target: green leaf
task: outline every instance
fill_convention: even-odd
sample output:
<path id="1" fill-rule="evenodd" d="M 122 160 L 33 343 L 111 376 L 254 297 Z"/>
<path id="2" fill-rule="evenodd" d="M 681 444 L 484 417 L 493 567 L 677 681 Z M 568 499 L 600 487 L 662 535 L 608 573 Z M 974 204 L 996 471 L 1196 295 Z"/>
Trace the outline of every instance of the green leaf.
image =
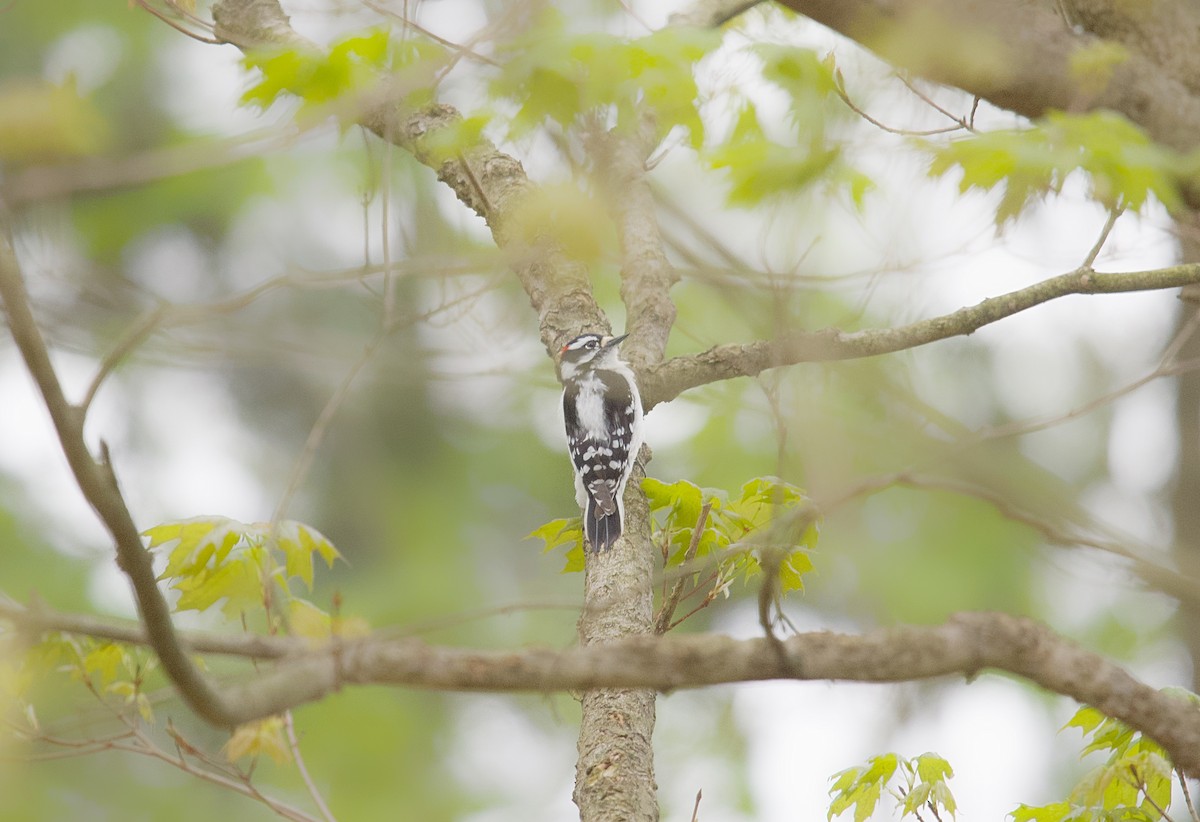
<path id="1" fill-rule="evenodd" d="M 1070 804 L 1061 802 L 1039 807 L 1021 805 L 1008 815 L 1016 822 L 1063 822 L 1071 810 Z"/>
<path id="2" fill-rule="evenodd" d="M 918 783 L 912 787 L 904 797 L 901 805 L 902 811 L 902 816 L 906 816 L 910 814 L 916 814 L 927 801 L 929 801 L 933 785 L 929 783 Z"/>
<path id="3" fill-rule="evenodd" d="M 567 130 L 588 113 L 605 110 L 616 114 L 618 129 L 635 129 L 642 123 L 641 114 L 652 110 L 659 140 L 675 127 L 686 129 L 692 145 L 698 148 L 704 141 L 704 127 L 698 111 L 699 92 L 694 77 L 694 64 L 720 44 L 720 33 L 705 29 L 665 28 L 633 41 L 605 33 L 570 33 L 562 13 L 548 6 L 521 37 L 509 45 L 502 70 L 492 83 L 492 95 L 514 101 L 519 107 L 510 124 L 511 137 L 519 137 L 550 121 Z"/>
<path id="4" fill-rule="evenodd" d="M 947 760 L 933 753 L 926 753 L 909 761 L 891 753 L 871 758 L 866 768 L 851 768 L 834 775 L 830 793 L 833 797 L 827 818 L 831 819 L 854 807 L 856 822 L 870 817 L 889 782 L 902 770 L 906 783 L 890 792 L 897 797 L 902 816 L 919 815 L 922 808 L 931 806 L 952 816 L 956 814 L 956 803 L 945 780 L 954 774 Z"/>
<path id="5" fill-rule="evenodd" d="M 483 129 L 491 119 L 481 115 L 475 115 L 470 117 L 458 118 L 426 134 L 421 143 L 422 150 L 428 152 L 432 162 L 436 167 L 479 144 L 483 138 Z"/>
<path id="6" fill-rule="evenodd" d="M 1096 709 L 1089 706 L 1084 706 L 1079 709 L 1063 727 L 1063 729 L 1071 727 L 1080 727 L 1086 735 L 1093 731 L 1103 722 L 1107 719 L 1106 715 Z"/>
<path id="7" fill-rule="evenodd" d="M 526 536 L 526 539 L 541 539 L 544 543 L 543 554 L 564 545 L 569 546 L 566 556 L 566 564 L 561 573 L 581 572 L 585 568 L 584 541 L 581 516 L 553 520 L 536 529 Z"/>
<path id="8" fill-rule="evenodd" d="M 541 539 L 544 543 L 543 552 L 547 552 L 562 545 L 576 542 L 582 535 L 582 522 L 580 517 L 572 517 L 553 520 L 541 526 L 528 534 L 524 539 Z"/>
<path id="9" fill-rule="evenodd" d="M 780 566 L 780 578 L 783 593 L 804 589 L 803 576 L 814 568 L 811 558 L 803 552 L 797 551 L 791 553 Z"/>
<path id="10" fill-rule="evenodd" d="M 310 592 L 313 587 L 313 553 L 320 554 L 330 568 L 340 555 L 337 550 L 325 536 L 311 527 L 296 521 L 286 520 L 278 523 L 276 533 L 278 547 L 283 551 L 285 558 L 285 568 L 287 576 L 297 576 L 303 581 Z M 263 533 L 264 537 L 269 531 L 269 525 Z"/>
<path id="11" fill-rule="evenodd" d="M 332 619 L 330 615 L 310 602 L 299 598 L 294 598 L 288 604 L 288 625 L 290 634 L 317 641 L 324 641 L 330 639 L 332 632 Z"/>
<path id="12" fill-rule="evenodd" d="M 99 674 L 102 686 L 112 682 L 116 677 L 118 670 L 123 664 L 126 651 L 119 645 L 112 642 L 105 642 L 92 650 L 83 658 L 83 670 L 89 675 Z"/>
<path id="13" fill-rule="evenodd" d="M 1092 42 L 1081 44 L 1070 53 L 1068 62 L 1071 78 L 1076 82 L 1080 91 L 1086 94 L 1098 94 L 1108 86 L 1116 69 L 1130 58 L 1130 52 L 1126 47 L 1112 40 L 1098 40 Z"/>
<path id="14" fill-rule="evenodd" d="M 39 79 L 13 78 L 0 83 L 0 162 L 17 163 L 43 163 L 96 154 L 105 149 L 110 141 L 110 126 L 92 101 L 80 95 L 73 81 L 54 85 Z"/>
<path id="15" fill-rule="evenodd" d="M 226 600 L 226 613 L 235 613 L 242 608 L 253 605 L 262 605 L 262 585 L 254 555 L 248 552 L 236 559 L 226 563 L 212 572 L 196 577 L 181 578 L 174 587 L 182 593 L 176 605 L 177 610 L 205 610 L 220 600 Z"/>
<path id="16" fill-rule="evenodd" d="M 149 549 L 169 549 L 168 563 L 158 579 L 169 579 L 195 574 L 210 564 L 219 565 L 239 541 L 246 526 L 224 517 L 199 517 L 160 525 L 144 531 L 141 536 L 149 538 Z"/>
<path id="17" fill-rule="evenodd" d="M 893 776 L 900 760 L 895 754 L 885 754 L 870 759 L 867 768 L 851 768 L 836 774 L 834 785 L 830 790 L 831 795 L 836 794 L 830 804 L 827 819 L 833 819 L 853 807 L 855 822 L 863 822 L 872 815 L 888 780 Z"/>
<path id="18" fill-rule="evenodd" d="M 922 781 L 929 782 L 943 782 L 954 775 L 951 767 L 947 760 L 933 753 L 926 753 L 917 757 L 915 761 L 917 774 Z"/>
<path id="19" fill-rule="evenodd" d="M 566 561 L 561 573 L 573 573 L 585 571 L 585 551 L 582 539 L 582 531 L 580 541 L 569 550 L 566 555 Z"/>
<path id="20" fill-rule="evenodd" d="M 245 724 L 238 727 L 224 747 L 225 755 L 230 762 L 236 762 L 244 758 L 251 758 L 264 754 L 280 765 L 291 761 L 291 749 L 287 742 L 282 717 L 275 716 Z"/>
<path id="21" fill-rule="evenodd" d="M 1005 187 L 995 220 L 1001 225 L 1021 214 L 1028 205 L 1046 194 L 1059 192 L 1069 175 L 1079 170 L 1088 176 L 1091 196 L 1108 208 L 1127 207 L 1138 211 L 1152 195 L 1171 210 L 1181 207 L 1180 178 L 1188 164 L 1181 155 L 1155 143 L 1137 126 L 1114 112 L 1102 110 L 1079 114 L 1051 112 L 1026 130 L 986 132 L 931 148 L 930 176 L 942 176 L 953 170 L 961 170 L 960 191 Z"/>
<path id="22" fill-rule="evenodd" d="M 325 113 L 325 107 L 333 103 L 353 102 L 353 98 L 373 89 L 393 66 L 389 34 L 384 29 L 375 29 L 350 35 L 336 42 L 325 53 L 307 49 L 295 49 L 249 52 L 241 61 L 247 70 L 258 70 L 262 78 L 243 94 L 240 103 L 266 109 L 286 94 L 303 100 L 302 113 Z M 414 64 L 426 57 L 440 61 L 443 50 L 436 45 L 424 43 L 416 50 L 410 45 L 394 62 Z M 428 95 L 424 84 L 414 83 L 414 94 Z M 349 105 L 350 120 L 357 116 L 357 106 Z"/>

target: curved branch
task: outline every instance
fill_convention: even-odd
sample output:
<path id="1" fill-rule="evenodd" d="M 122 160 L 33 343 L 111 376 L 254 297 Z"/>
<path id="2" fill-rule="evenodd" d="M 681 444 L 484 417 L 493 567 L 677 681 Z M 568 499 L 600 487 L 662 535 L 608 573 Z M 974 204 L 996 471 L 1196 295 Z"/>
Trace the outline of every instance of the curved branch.
<path id="1" fill-rule="evenodd" d="M 1110 294 L 1175 288 L 1200 282 L 1200 264 L 1193 263 L 1142 272 L 1102 273 L 1079 269 L 947 314 L 894 328 L 845 332 L 832 328 L 814 332 L 794 332 L 773 340 L 717 346 L 702 353 L 678 357 L 640 370 L 639 381 L 646 409 L 672 399 L 688 389 L 721 380 L 756 375 L 767 369 L 805 362 L 822 362 L 868 357 L 909 349 L 952 337 L 968 335 L 985 326 L 1051 300 L 1070 295 Z"/>
<path id="2" fill-rule="evenodd" d="M 157 585 L 151 559 L 119 489 L 105 446 L 101 446 L 100 460 L 94 458 L 84 438 L 82 408 L 68 402 L 53 367 L 45 342 L 34 320 L 14 251 L 7 237 L 0 230 L 0 298 L 15 343 L 46 404 L 62 448 L 81 492 L 114 539 L 118 564 L 131 581 L 143 625 L 167 675 L 196 713 L 217 726 L 233 726 L 245 721 L 235 706 L 214 688 L 190 659 L 190 652 L 178 641 L 167 603 Z"/>
<path id="3" fill-rule="evenodd" d="M 250 683 L 229 689 L 231 699 L 244 705 L 248 718 L 265 717 L 326 696 L 347 684 L 380 685 L 459 691 L 540 693 L 603 688 L 652 688 L 660 691 L 772 679 L 829 680 L 887 683 L 960 675 L 970 680 L 986 669 L 1005 671 L 1094 708 L 1151 736 L 1167 750 L 1175 764 L 1193 777 L 1200 776 L 1200 708 L 1188 701 L 1145 685 L 1114 663 L 1080 647 L 1039 622 L 1003 613 L 958 613 L 941 626 L 889 628 L 858 635 L 819 632 L 800 634 L 783 640 L 764 638 L 741 640 L 711 634 L 630 637 L 564 650 L 484 651 L 432 646 L 417 639 L 370 638 L 332 644 L 297 656 L 295 641 L 273 637 L 231 638 L 227 650 L 241 644 L 243 655 L 280 660 L 274 668 Z M 80 618 L 30 612 L 35 628 L 71 630 Z"/>

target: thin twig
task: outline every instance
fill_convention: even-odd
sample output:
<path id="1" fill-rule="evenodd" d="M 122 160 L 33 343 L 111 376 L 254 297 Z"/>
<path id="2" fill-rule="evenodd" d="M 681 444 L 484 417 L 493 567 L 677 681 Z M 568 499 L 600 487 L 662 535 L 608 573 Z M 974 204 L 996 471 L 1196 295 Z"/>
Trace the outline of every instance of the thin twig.
<path id="1" fill-rule="evenodd" d="M 1115 401 L 1160 378 L 1180 375 L 1200 368 L 1200 358 L 1180 362 L 1170 365 L 1161 365 L 1151 372 L 1131 382 L 1112 391 L 1097 397 L 1060 415 L 1049 418 L 1013 422 L 1004 425 L 981 428 L 976 430 L 975 437 L 981 440 L 996 439 L 1028 434 L 1044 430 L 1087 415 Z"/>
<path id="2" fill-rule="evenodd" d="M 754 376 L 766 370 L 806 362 L 824 362 L 863 358 L 912 349 L 942 340 L 965 335 L 1036 306 L 1071 295 L 1092 295 L 1150 291 L 1179 287 L 1200 282 L 1200 264 L 1191 263 L 1144 271 L 1115 273 L 1081 272 L 1074 270 L 942 315 L 896 327 L 868 329 L 848 332 L 833 328 L 809 332 L 795 332 L 749 343 L 720 345 L 700 353 L 676 357 L 661 363 L 640 368 L 638 373 L 644 406 L 647 410 L 692 388 L 738 376 Z"/>
<path id="3" fill-rule="evenodd" d="M 80 413 L 86 416 L 92 402 L 103 383 L 125 357 L 142 344 L 157 328 L 168 311 L 167 306 L 161 305 L 156 308 L 143 314 L 126 332 L 110 352 L 105 356 L 88 386 L 82 399 L 79 404 Z"/>
<path id="4" fill-rule="evenodd" d="M 365 6 L 381 14 L 398 20 L 404 28 L 417 33 L 455 52 L 457 58 L 466 56 L 480 63 L 494 67 L 501 65 L 498 61 L 472 50 L 471 45 L 477 40 L 478 34 L 466 45 L 460 44 L 442 37 L 413 21 L 409 15 L 399 14 L 372 0 L 360 0 Z"/>
<path id="5" fill-rule="evenodd" d="M 671 624 L 671 620 L 679 603 L 685 583 L 685 576 L 679 576 L 675 581 L 669 594 L 664 600 L 655 623 L 655 632 L 661 634 L 665 632 Z M 683 558 L 683 563 L 689 563 L 695 558 L 712 506 L 712 500 L 708 500 L 703 504 L 694 528 L 691 540 Z"/>
<path id="6" fill-rule="evenodd" d="M 349 394 L 355 380 L 387 336 L 387 330 L 381 330 L 374 335 L 345 375 L 342 381 L 326 403 L 316 421 L 310 430 L 300 454 L 295 461 L 283 494 L 272 516 L 272 523 L 276 525 L 285 518 L 293 498 L 307 476 L 318 449 L 329 426 Z"/>
<path id="7" fill-rule="evenodd" d="M 973 131 L 974 116 L 979 103 L 979 96 L 975 97 L 969 117 L 963 118 L 955 115 L 934 101 L 929 95 L 917 88 L 912 80 L 904 72 L 898 72 L 897 76 L 910 92 L 931 107 L 956 123 L 963 128 Z"/>
<path id="8" fill-rule="evenodd" d="M 950 133 L 968 128 L 965 118 L 958 118 L 956 125 L 926 130 L 910 130 L 891 127 L 874 118 L 854 103 L 846 90 L 842 74 L 839 70 L 834 73 L 835 91 L 844 104 L 860 117 L 872 125 L 888 133 L 904 136 L 924 137 Z"/>
<path id="9" fill-rule="evenodd" d="M 1130 762 L 1128 769 L 1133 778 L 1123 777 L 1123 781 L 1131 786 L 1144 797 L 1144 801 L 1157 811 L 1160 817 L 1168 822 L 1173 822 L 1172 818 L 1149 793 L 1145 781 L 1140 774 L 1136 764 Z"/>
<path id="10" fill-rule="evenodd" d="M 1175 772 L 1184 797 L 1186 806 L 1193 822 L 1200 822 L 1200 818 L 1193 803 L 1190 790 L 1187 783 L 1187 776 L 1177 768 Z"/>
<path id="11" fill-rule="evenodd" d="M 1170 595 L 1183 602 L 1200 605 L 1200 581 L 1177 570 L 1148 560 L 1121 544 L 1067 531 L 1016 506 L 999 494 L 988 489 L 954 480 L 919 476 L 906 473 L 893 475 L 883 486 L 898 485 L 922 489 L 940 490 L 972 497 L 988 503 L 1003 517 L 1030 527 L 1051 544 L 1087 547 L 1119 557 L 1130 562 L 1140 578 L 1155 589 Z"/>
<path id="12" fill-rule="evenodd" d="M 1119 205 L 1109 210 L 1105 223 L 1097 239 L 1078 269 L 1080 272 L 1091 271 L 1096 260 L 1107 240 L 1116 222 L 1125 210 L 1123 205 Z"/>
<path id="13" fill-rule="evenodd" d="M 335 818 L 328 807 L 323 797 L 310 775 L 301 752 L 295 731 L 292 711 L 285 711 L 282 716 L 287 739 L 294 761 L 310 795 L 325 822 L 336 822 Z"/>
<path id="14" fill-rule="evenodd" d="M 198 34 L 172 19 L 167 15 L 152 6 L 145 0 L 133 0 L 139 7 L 148 12 L 172 28 L 189 37 L 200 42 L 212 45 L 222 45 L 223 41 Z"/>

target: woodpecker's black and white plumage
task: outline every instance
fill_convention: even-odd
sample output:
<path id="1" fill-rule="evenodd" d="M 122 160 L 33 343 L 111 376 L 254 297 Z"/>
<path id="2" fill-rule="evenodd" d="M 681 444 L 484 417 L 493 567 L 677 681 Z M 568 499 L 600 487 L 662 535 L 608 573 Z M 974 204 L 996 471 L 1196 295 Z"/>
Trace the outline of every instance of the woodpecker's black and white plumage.
<path id="1" fill-rule="evenodd" d="M 559 374 L 564 387 L 563 398 L 564 417 L 569 449 L 575 472 L 576 499 L 583 513 L 584 531 L 592 551 L 608 551 L 622 533 L 624 517 L 623 494 L 642 443 L 642 407 L 634 373 L 618 356 L 617 346 L 627 335 L 612 337 L 589 333 L 576 337 L 560 349 Z"/>

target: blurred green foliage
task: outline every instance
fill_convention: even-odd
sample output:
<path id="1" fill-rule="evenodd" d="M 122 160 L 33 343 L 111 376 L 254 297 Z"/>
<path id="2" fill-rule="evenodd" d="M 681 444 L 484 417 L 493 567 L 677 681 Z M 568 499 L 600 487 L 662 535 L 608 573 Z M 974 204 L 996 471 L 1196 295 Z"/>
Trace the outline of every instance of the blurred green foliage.
<path id="1" fill-rule="evenodd" d="M 597 298 L 619 317 L 619 247 L 606 202 L 571 155 L 592 124 L 632 127 L 649 107 L 658 136 L 694 161 L 687 175 L 711 174 L 738 214 L 817 241 L 833 224 L 829 206 L 797 195 L 847 193 L 860 215 L 874 190 L 853 151 L 854 120 L 838 100 L 839 67 L 816 51 L 688 30 L 620 37 L 609 5 L 585 3 L 506 29 L 467 79 L 446 79 L 467 55 L 404 30 L 368 28 L 318 12 L 302 18 L 331 45 L 321 53 L 280 52 L 237 59 L 232 49 L 194 44 L 134 6 L 68 1 L 5 5 L 0 63 L 0 186 L 17 186 L 29 168 L 58 182 L 66 193 L 25 203 L 16 216 L 41 319 L 56 350 L 94 366 L 168 293 L 202 294 L 122 361 L 106 389 L 115 409 L 88 432 L 122 439 L 115 458 L 125 487 L 169 524 L 147 532 L 164 554 L 163 573 L 190 625 L 242 631 L 242 612 L 261 602 L 264 584 L 289 595 L 271 618 L 248 626 L 318 636 L 376 626 L 470 647 L 565 646 L 574 640 L 580 581 L 520 537 L 533 530 L 555 548 L 576 541 L 569 463 L 556 438 L 557 389 L 527 299 L 475 216 L 462 214 L 427 168 L 346 127 L 387 73 L 415 104 L 440 99 L 442 81 L 479 93 L 459 126 L 430 143 L 448 158 L 486 136 L 515 153 L 535 147 L 540 186 L 509 227 L 522 236 L 546 230 L 592 267 Z M 937 622 L 958 609 L 992 608 L 1037 615 L 1051 609 L 1037 583 L 1046 548 L 1039 533 L 968 489 L 989 488 L 1036 518 L 1069 521 L 1080 513 L 1079 491 L 1004 441 L 973 442 L 924 396 L 911 358 L 804 366 L 696 389 L 675 403 L 684 435 L 656 444 L 648 492 L 666 567 L 681 564 L 705 501 L 714 501 L 697 549 L 701 557 L 785 528 L 784 608 L 819 623 Z M 170 757 L 192 746 L 239 778 L 247 770 L 264 793 L 312 812 L 305 784 L 284 753 L 286 727 L 273 720 L 230 736 L 200 725 L 178 702 L 144 650 L 55 635 L 28 658 L 28 638 L 5 631 L 0 649 L 0 707 L 21 732 L 0 734 L 0 816 L 17 819 L 111 818 L 275 819 L 269 807 L 151 756 L 103 745 L 135 727 Z M 570 816 L 565 792 L 547 814 L 518 805 L 491 774 L 548 749 L 560 772 L 531 775 L 542 784 L 568 783 L 577 708 L 570 696 L 506 698 L 509 724 L 476 741 L 462 729 L 474 698 L 384 689 L 352 689 L 293 715 L 307 767 L 340 819 L 458 819 L 484 808 L 517 819 Z M 1185 166 L 1112 115 L 1052 116 L 1030 129 L 927 144 L 935 176 L 961 172 L 961 189 L 1005 187 L 1001 223 L 1082 170 L 1101 204 L 1140 207 L 1151 195 L 1170 206 Z M 818 279 L 804 252 L 783 272 L 697 245 L 674 296 L 680 313 L 668 353 L 834 325 L 849 330 L 909 320 L 909 310 L 865 312 L 856 289 Z M 129 599 L 111 584 L 109 547 L 95 531 L 56 528 L 61 498 L 36 492 L 17 470 L 0 480 L 0 585 L 7 596 L 90 613 Z M 315 525 L 269 546 L 270 532 L 179 501 L 201 470 L 188 464 L 163 487 L 153 466 L 179 459 L 188 440 L 229 424 L 247 435 L 229 454 L 274 504 L 315 423 L 369 345 L 374 345 L 331 419 L 289 515 Z M 939 758 L 887 756 L 837 777 L 834 807 L 859 813 L 896 773 L 905 777 L 910 805 L 923 795 L 953 810 Z M 1007 419 L 980 348 L 959 341 L 926 355 L 997 424 Z M 745 585 L 689 620 L 685 630 L 732 630 L 753 611 L 758 561 L 742 553 Z M 712 696 L 724 706 L 704 754 L 738 775 L 746 818 L 746 745 L 723 690 Z M 1098 648 L 1131 657 L 1160 626 L 1118 625 L 1102 614 L 1080 629 Z M 753 81 L 701 80 L 717 51 L 734 52 Z M 229 148 L 247 135 L 229 122 L 238 107 L 272 138 L 247 156 Z M 697 217 L 725 222 L 721 196 L 699 196 L 665 172 Z M 139 250 L 167 231 L 185 239 L 147 269 Z M 157 384 L 175 374 L 194 380 L 182 413 Z M 916 466 L 949 480 L 941 489 L 905 485 L 898 476 Z M 1080 487 L 1104 480 L 1103 438 L 1097 436 Z M 92 162 L 132 169 L 128 177 L 86 186 Z M 237 661 L 206 659 L 213 676 L 236 679 L 247 673 Z M 387 200 L 391 277 L 385 277 L 379 227 Z M 815 570 L 816 519 L 789 519 L 814 502 L 824 516 Z M 205 158 L 198 168 L 162 160 L 181 147 Z M 229 399 L 228 419 L 204 418 L 209 397 Z M 38 471 L 66 471 L 50 453 Z M 386 314 L 393 330 L 371 343 Z M 147 432 L 170 427 L 168 446 Z"/>

